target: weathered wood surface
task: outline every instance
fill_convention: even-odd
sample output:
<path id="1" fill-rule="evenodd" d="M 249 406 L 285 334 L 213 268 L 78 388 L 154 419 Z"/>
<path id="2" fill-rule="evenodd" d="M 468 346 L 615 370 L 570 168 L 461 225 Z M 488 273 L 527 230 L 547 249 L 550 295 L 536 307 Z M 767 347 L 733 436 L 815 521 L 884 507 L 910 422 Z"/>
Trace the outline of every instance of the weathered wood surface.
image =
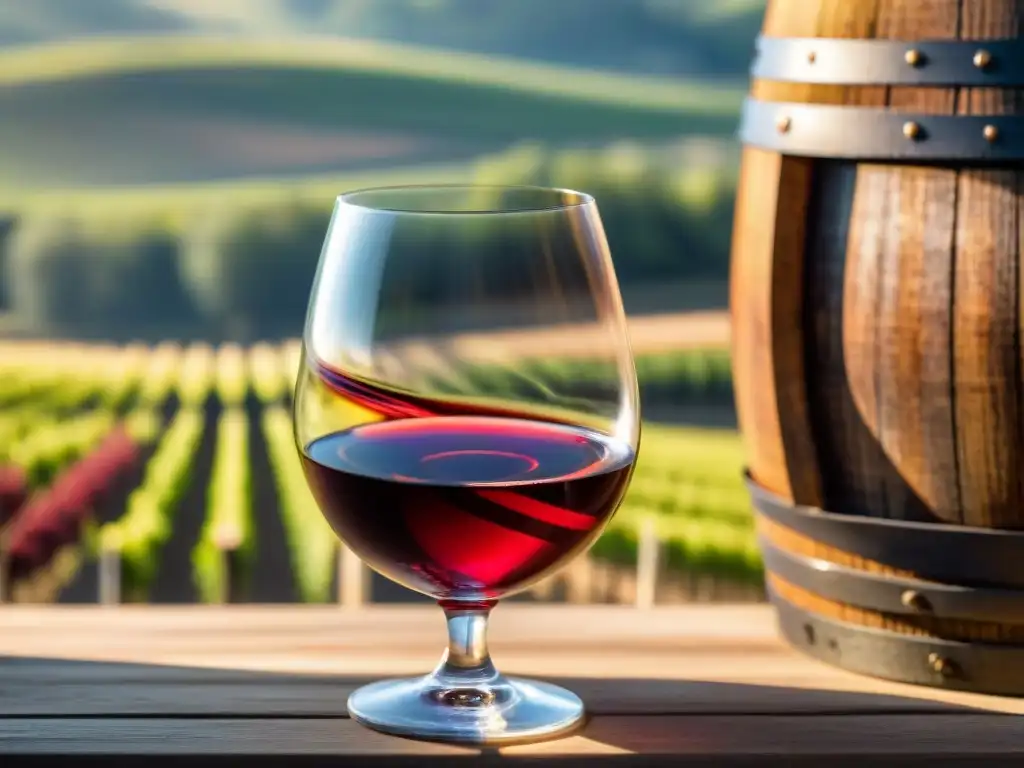
<path id="1" fill-rule="evenodd" d="M 738 410 L 753 475 L 767 488 L 793 501 L 853 514 L 1008 528 L 1022 528 L 1018 464 L 1024 441 L 1018 404 L 1023 386 L 1020 373 L 1020 168 L 985 170 L 963 163 L 916 165 L 792 157 L 752 147 L 745 148 L 737 202 L 731 285 L 732 341 Z M 1024 26 L 1024 2 L 1019 0 L 771 0 L 762 29 L 768 37 L 901 40 L 978 40 L 1019 37 Z M 1018 115 L 1024 106 L 1022 89 L 819 85 L 754 79 L 750 93 L 763 101 L 885 108 L 897 112 L 952 115 Z"/>
<path id="2" fill-rule="evenodd" d="M 737 412 L 752 478 L 785 500 L 849 515 L 1024 531 L 1024 490 L 1019 469 L 1024 451 L 1021 284 L 1021 208 L 1024 174 L 1019 163 L 985 167 L 978 157 L 919 163 L 791 156 L 752 145 L 744 147 L 733 237 L 730 305 Z M 969 41 L 983 52 L 985 40 L 1020 39 L 1024 33 L 1024 0 L 769 0 L 762 29 L 765 37 L 889 41 L 912 63 L 915 41 Z M 753 79 L 750 94 L 786 113 L 785 103 L 883 109 L 927 125 L 928 116 L 1017 115 L 1024 113 L 1024 89 L 894 85 L 882 80 L 851 86 Z M 772 573 L 767 576 L 775 592 L 806 612 L 863 626 L 954 641 L 1021 643 L 1024 627 L 1013 619 L 982 621 L 889 613 L 850 604 Z M 801 536 L 783 526 L 761 523 L 761 534 L 778 548 L 866 571 L 931 580 L 935 574 L 907 572 L 896 559 L 881 564 Z M 950 581 L 970 585 L 975 575 L 967 572 Z M 949 544 L 949 562 L 957 562 L 957 544 Z M 791 130 L 786 117 L 776 130 Z"/>
<path id="3" fill-rule="evenodd" d="M 284 765 L 298 756 L 333 758 L 331 764 L 392 764 L 404 757 L 426 761 L 463 755 L 495 760 L 542 755 L 553 761 L 617 759 L 654 757 L 664 765 L 774 765 L 828 757 L 831 766 L 870 760 L 872 765 L 965 764 L 1024 754 L 1024 719 L 1006 715 L 1024 713 L 1024 701 L 939 691 L 855 676 L 796 655 L 777 639 L 772 610 L 765 606 L 697 606 L 643 610 L 605 606 L 508 606 L 495 611 L 491 635 L 494 658 L 507 673 L 537 676 L 570 686 L 585 699 L 592 719 L 580 733 L 556 741 L 484 751 L 414 742 L 370 732 L 347 719 L 344 702 L 352 687 L 380 677 L 424 673 L 437 661 L 443 640 L 443 622 L 436 608 L 424 606 L 342 610 L 335 607 L 34 608 L 14 606 L 0 608 L 0 765 L 17 765 L 17 757 L 35 754 L 161 756 L 213 764 L 235 755 L 260 756 Z"/>

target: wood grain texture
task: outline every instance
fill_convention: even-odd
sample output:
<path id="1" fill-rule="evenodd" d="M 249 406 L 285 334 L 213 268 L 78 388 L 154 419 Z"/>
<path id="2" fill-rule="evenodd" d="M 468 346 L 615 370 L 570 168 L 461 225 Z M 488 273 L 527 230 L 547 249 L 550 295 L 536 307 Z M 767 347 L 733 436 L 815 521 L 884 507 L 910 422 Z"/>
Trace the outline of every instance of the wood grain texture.
<path id="1" fill-rule="evenodd" d="M 804 263 L 804 335 L 807 406 L 824 508 L 848 514 L 1002 528 L 1024 528 L 1024 429 L 1021 396 L 1024 355 L 1021 342 L 1022 170 L 959 162 L 871 164 L 822 159 L 813 166 Z M 851 37 L 896 40 L 981 40 L 1019 37 L 1024 31 L 1024 0 L 774 0 L 766 12 L 764 34 L 782 37 Z M 849 88 L 755 81 L 751 93 L 766 100 L 883 107 L 894 112 L 952 115 L 1004 115 L 1023 111 L 1022 89 L 879 86 Z M 954 640 L 1024 643 L 1021 626 L 886 615 L 836 603 L 779 581 L 777 588 L 804 609 L 867 627 Z M 784 549 L 896 577 L 899 571 L 821 545 L 760 519 L 759 532 Z"/>
<path id="2" fill-rule="evenodd" d="M 775 250 L 772 257 L 794 267 L 793 253 L 803 253 L 805 290 L 779 295 L 779 302 L 801 296 L 805 303 L 804 347 L 807 384 L 798 400 L 796 424 L 809 420 L 813 438 L 795 444 L 816 454 L 787 456 L 791 476 L 796 465 L 822 474 L 818 487 L 824 506 L 841 511 L 892 518 L 1013 527 L 1024 525 L 1019 465 L 1022 450 L 1020 400 L 1018 172 L 961 169 L 957 167 L 854 164 L 822 160 L 808 172 L 814 184 L 809 208 L 800 196 L 777 197 L 788 210 L 808 217 L 805 249 Z M 808 0 L 773 0 L 766 11 L 763 33 L 770 36 L 883 38 L 896 40 L 1012 37 L 1020 33 L 1024 7 L 1022 0 Z M 771 100 L 885 106 L 891 110 L 938 114 L 1000 114 L 1019 110 L 1018 90 L 896 87 L 840 87 L 756 81 L 751 85 L 754 96 Z M 745 411 L 763 406 L 751 395 Z M 763 181 L 770 168 L 755 173 Z"/>
<path id="3" fill-rule="evenodd" d="M 443 622 L 438 609 L 428 606 L 374 607 L 346 612 L 332 607 L 120 608 L 34 608 L 11 606 L 0 610 L 0 716 L 335 716 L 343 715 L 345 697 L 354 685 L 383 677 L 424 674 L 438 661 L 443 643 Z M 579 691 L 594 714 L 802 714 L 961 711 L 1024 712 L 1024 701 L 904 685 L 853 674 L 815 661 L 791 651 L 779 638 L 770 606 L 701 605 L 643 610 L 612 606 L 507 606 L 495 610 L 490 634 L 495 662 L 506 673 L 556 680 Z"/>
<path id="4" fill-rule="evenodd" d="M 737 415 L 751 473 L 775 492 L 791 500 L 793 495 L 787 478 L 781 469 L 784 465 L 777 413 L 773 409 L 774 391 L 762 402 L 761 390 L 766 376 L 772 380 L 768 316 L 771 304 L 770 289 L 770 272 L 775 212 L 778 196 L 778 175 L 781 164 L 781 155 L 754 148 L 744 148 L 736 201 L 730 270 L 731 359 Z"/>
<path id="5" fill-rule="evenodd" d="M 955 316 L 954 330 L 958 461 L 963 523 L 987 527 L 1024 528 L 1024 511 L 1021 504 L 1021 456 L 1019 406 L 1018 256 L 1017 171 L 971 171 L 961 171 L 959 186 Z"/>
<path id="6" fill-rule="evenodd" d="M 1024 753 L 1024 720 L 999 714 L 1024 711 L 1024 701 L 927 689 L 853 675 L 798 656 L 779 643 L 770 608 L 721 605 L 639 611 L 609 607 L 507 606 L 496 612 L 492 635 L 496 657 L 505 669 L 567 683 L 582 694 L 592 715 L 585 727 L 565 739 L 485 751 L 392 738 L 360 727 L 345 716 L 344 701 L 352 686 L 381 677 L 423 671 L 435 660 L 441 625 L 436 609 L 419 606 L 342 611 L 329 607 L 125 608 L 4 608 L 0 619 L 0 763 L 18 766 L 17 757 L 59 755 L 81 760 L 115 754 L 149 760 L 182 756 L 190 766 L 250 763 L 293 765 L 321 755 L 349 764 L 390 765 L 470 758 L 474 761 L 528 759 L 591 765 L 607 760 L 674 765 L 798 765 L 827 756 L 830 765 L 942 765 L 943 756 L 986 756 L 990 763 Z"/>
<path id="7" fill-rule="evenodd" d="M 373 675 L 303 675 L 179 667 L 28 659 L 15 671 L 3 671 L 1 717 L 150 717 L 347 717 L 346 699 L 355 688 L 379 678 Z M 792 714 L 851 713 L 923 713 L 959 710 L 953 703 L 849 691 L 835 691 L 733 682 L 636 678 L 605 679 L 543 675 L 545 679 L 570 688 L 583 699 L 591 713 L 598 715 L 770 714 L 782 711 Z"/>
<path id="8" fill-rule="evenodd" d="M 963 523 L 978 526 L 1024 528 L 1020 466 L 1022 459 L 1020 399 L 1019 286 L 1019 170 L 964 170 L 959 175 L 955 261 L 954 331 L 956 426 L 959 482 Z M 1013 37 L 1020 34 L 1024 5 L 1020 0 L 962 0 L 961 37 L 975 39 Z M 1012 114 L 1021 111 L 1021 94 L 1014 89 L 962 89 L 958 105 L 958 114 Z"/>
<path id="9" fill-rule="evenodd" d="M 955 522 L 960 519 L 952 400 L 950 328 L 952 297 L 951 269 L 956 193 L 956 172 L 944 169 L 900 167 L 887 170 L 888 217 L 882 221 L 883 237 L 879 263 L 878 310 L 873 319 L 875 325 L 877 393 L 877 437 L 885 456 L 876 473 L 884 493 L 884 506 L 875 509 L 876 516 L 910 520 Z"/>
<path id="10" fill-rule="evenodd" d="M 788 499 L 807 504 L 820 504 L 821 496 L 806 399 L 802 326 L 804 241 L 811 176 L 811 162 L 749 147 L 744 151 L 733 243 L 730 302 L 735 343 L 732 352 L 737 409 L 752 473 L 762 484 Z"/>
<path id="11" fill-rule="evenodd" d="M 875 365 L 878 304 L 878 279 L 882 249 L 882 224 L 886 219 L 890 170 L 839 161 L 818 162 L 813 198 L 815 207 L 810 227 L 806 275 L 806 350 L 811 421 L 818 450 L 825 508 L 851 514 L 870 514 L 885 507 L 884 484 L 880 474 L 886 460 L 877 437 L 878 378 Z"/>
<path id="12" fill-rule="evenodd" d="M 737 414 L 747 449 L 751 473 L 763 484 L 788 500 L 819 505 L 821 493 L 804 385 L 802 317 L 805 232 L 811 185 L 811 162 L 749 147 L 744 150 L 737 196 L 730 277 L 730 307 L 733 331 L 732 361 Z M 797 26 L 799 31 L 809 31 L 806 18 L 794 13 L 792 3 L 773 2 L 766 8 L 765 33 Z"/>
<path id="13" fill-rule="evenodd" d="M 773 407 L 778 414 L 783 464 L 790 488 L 790 498 L 798 504 L 821 505 L 822 499 L 817 454 L 811 427 L 806 387 L 803 316 L 806 233 L 812 183 L 813 161 L 802 158 L 783 157 L 779 173 L 779 190 L 771 264 L 770 307 L 772 369 L 774 376 L 775 403 L 761 402 L 759 407 Z"/>
<path id="14" fill-rule="evenodd" d="M 859 501 L 847 492 L 861 490 L 869 496 L 887 466 L 871 432 L 866 432 L 850 401 L 846 366 L 874 362 L 874 344 L 868 337 L 875 307 L 865 307 L 856 285 L 843 313 L 843 272 L 829 271 L 830 261 L 843 259 L 847 231 L 841 222 L 851 213 L 841 192 L 855 180 L 847 172 L 856 166 L 821 163 L 786 156 L 772 161 L 765 153 L 748 147 L 744 154 L 733 247 L 734 377 L 741 428 L 747 441 L 753 475 L 772 490 L 798 503 L 821 505 L 827 496 L 844 499 L 844 507 Z M 776 0 L 768 5 L 762 32 L 770 36 L 863 38 L 876 36 L 884 0 L 856 3 L 845 0 Z M 885 106 L 888 90 L 884 87 L 848 87 L 754 81 L 752 95 L 765 100 Z M 839 434 L 845 456 L 868 473 L 860 483 L 856 477 L 827 494 L 823 488 L 830 481 L 818 466 L 819 457 L 830 450 L 815 443 L 818 438 L 829 440 Z M 845 360 L 841 347 L 844 329 L 862 326 L 872 354 L 859 357 L 856 350 Z M 869 263 L 850 260 L 873 304 L 875 291 Z M 807 375 L 818 375 L 827 384 L 817 396 L 828 404 L 814 411 Z M 828 315 L 820 315 L 805 339 L 805 302 L 818 302 Z M 818 423 L 838 408 L 840 417 L 824 428 Z M 818 268 L 823 282 L 803 278 L 804 272 Z M 864 498 L 862 508 L 870 508 L 885 499 Z M 764 373 L 771 368 L 775 379 L 769 387 Z M 760 294 L 770 285 L 772 292 L 769 303 Z M 815 334 L 834 343 L 815 343 Z M 870 178 L 862 188 L 872 189 Z"/>
<path id="15" fill-rule="evenodd" d="M 874 322 L 876 394 L 876 434 L 886 457 L 876 471 L 884 493 L 884 506 L 871 510 L 877 516 L 925 521 L 958 519 L 958 507 L 950 356 L 951 264 L 955 209 L 956 171 L 943 168 L 898 166 L 885 167 L 887 178 L 883 194 L 877 282 L 878 302 Z M 880 0 L 877 36 L 888 40 L 957 39 L 959 27 L 959 0 L 926 0 L 908 3 L 903 0 Z M 892 110 L 953 115 L 957 89 L 890 87 L 887 105 Z M 854 220 L 850 227 L 861 229 L 879 226 L 865 219 Z"/>
<path id="16" fill-rule="evenodd" d="M 875 766 L 874 756 L 932 758 L 943 754 L 1016 757 L 1024 753 L 1024 720 L 996 715 L 892 715 L 881 728 L 877 716 L 825 716 L 815 719 L 812 728 L 806 718 L 778 716 L 682 718 L 662 717 L 643 718 L 595 717 L 581 736 L 536 745 L 503 747 L 491 756 L 506 759 L 587 755 L 592 760 L 629 755 L 660 755 L 672 757 L 671 765 L 689 765 L 687 758 L 715 758 L 717 766 L 730 757 L 759 758 L 766 765 L 780 765 L 779 760 L 799 757 L 856 757 Z M 334 719 L 212 719 L 188 721 L 157 719 L 70 719 L 52 720 L 24 719 L 0 721 L 0 755 L 64 755 L 68 754 L 218 756 L 358 756 L 375 764 L 380 757 L 413 755 L 420 759 L 470 757 L 478 762 L 481 750 L 397 739 L 369 731 L 350 721 Z"/>

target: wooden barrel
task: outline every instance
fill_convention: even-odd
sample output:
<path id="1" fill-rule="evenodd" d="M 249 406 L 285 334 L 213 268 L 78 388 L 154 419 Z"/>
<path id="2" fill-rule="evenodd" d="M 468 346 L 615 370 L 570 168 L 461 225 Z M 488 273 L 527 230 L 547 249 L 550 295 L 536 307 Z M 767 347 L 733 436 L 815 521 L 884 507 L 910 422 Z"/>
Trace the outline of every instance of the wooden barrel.
<path id="1" fill-rule="evenodd" d="M 1024 695 L 1024 391 L 1021 337 L 1024 123 L 1024 0 L 769 0 L 740 131 L 744 145 L 731 266 L 732 347 L 736 396 L 769 592 L 788 642 L 821 659 L 861 673 L 922 684 L 1002 694 Z"/>

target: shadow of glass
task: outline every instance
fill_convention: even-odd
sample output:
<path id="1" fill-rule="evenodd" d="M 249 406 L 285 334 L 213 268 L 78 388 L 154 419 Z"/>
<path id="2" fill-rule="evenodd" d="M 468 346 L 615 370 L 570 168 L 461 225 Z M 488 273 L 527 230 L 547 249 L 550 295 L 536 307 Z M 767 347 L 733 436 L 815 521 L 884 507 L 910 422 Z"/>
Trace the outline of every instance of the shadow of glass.
<path id="1" fill-rule="evenodd" d="M 354 688 L 383 676 L 268 672 L 240 669 L 92 661 L 0 655 L 0 717 L 144 717 L 148 716 L 203 717 L 347 717 L 345 699 Z M 907 696 L 853 691 L 687 680 L 537 676 L 577 692 L 595 716 L 670 715 L 770 715 L 917 714 L 986 711 L 960 704 Z"/>
<path id="2" fill-rule="evenodd" d="M 474 749 L 396 739 L 360 727 L 347 717 L 347 694 L 379 676 L 281 673 L 217 668 L 0 656 L 0 749 L 5 767 L 13 756 L 51 754 L 189 756 L 189 767 L 216 763 L 213 757 L 245 756 L 246 764 L 317 765 L 346 754 L 374 765 L 407 765 L 409 759 L 472 756 L 477 764 L 500 763 L 518 757 L 543 756 L 562 764 L 616 763 L 629 755 L 632 764 L 690 765 L 774 765 L 772 754 L 796 766 L 828 754 L 831 768 L 871 756 L 871 764 L 916 765 L 924 748 L 954 754 L 960 752 L 950 723 L 967 724 L 997 749 L 1000 743 L 1022 743 L 1024 722 L 972 707 L 898 695 L 747 684 L 646 679 L 543 678 L 577 692 L 586 703 L 590 719 L 582 729 L 564 739 L 493 749 Z M 897 762 L 876 762 L 877 756 L 898 755 Z M 936 741 L 948 740 L 947 747 L 936 750 Z"/>

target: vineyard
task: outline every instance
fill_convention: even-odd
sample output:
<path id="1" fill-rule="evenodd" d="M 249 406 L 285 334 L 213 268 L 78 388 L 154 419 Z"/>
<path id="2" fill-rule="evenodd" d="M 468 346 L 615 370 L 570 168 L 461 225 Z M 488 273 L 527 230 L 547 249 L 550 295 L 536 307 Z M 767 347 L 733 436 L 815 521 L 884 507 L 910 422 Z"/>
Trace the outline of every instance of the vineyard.
<path id="1" fill-rule="evenodd" d="M 338 588 L 339 547 L 307 489 L 291 434 L 290 395 L 301 352 L 298 343 L 212 346 L 175 344 L 108 346 L 61 343 L 0 343 L 0 581 L 4 599 L 18 601 L 96 602 L 96 563 L 107 555 L 117 556 L 120 599 L 132 602 L 331 602 Z M 662 544 L 662 564 L 671 572 L 755 585 L 762 577 L 745 490 L 741 484 L 742 450 L 736 433 L 645 423 L 640 459 L 627 499 L 590 556 L 607 564 L 635 564 L 641 523 L 652 520 Z M 721 351 L 695 351 L 638 358 L 643 401 L 731 399 L 728 359 Z M 589 364 L 584 360 L 565 361 L 560 375 L 585 380 Z"/>

